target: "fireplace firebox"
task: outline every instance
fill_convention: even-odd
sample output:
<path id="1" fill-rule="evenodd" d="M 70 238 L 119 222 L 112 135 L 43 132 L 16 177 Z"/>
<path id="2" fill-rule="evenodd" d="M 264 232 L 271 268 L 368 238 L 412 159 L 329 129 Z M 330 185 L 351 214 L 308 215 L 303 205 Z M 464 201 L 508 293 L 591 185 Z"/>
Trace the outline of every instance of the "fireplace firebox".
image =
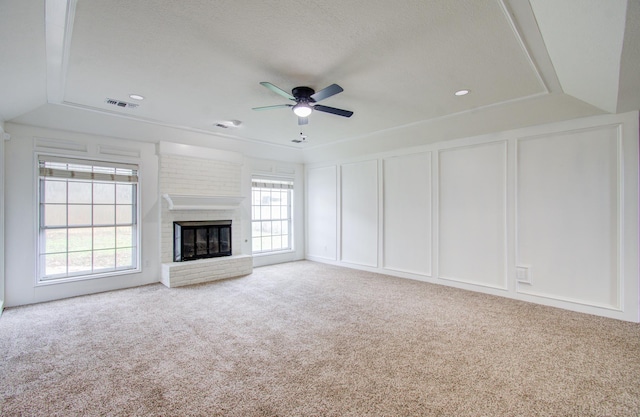
<path id="1" fill-rule="evenodd" d="M 232 220 L 224 220 L 220 221 L 182 221 L 174 222 L 174 262 L 179 262 L 207 258 L 226 256 L 232 256 L 231 224 Z"/>

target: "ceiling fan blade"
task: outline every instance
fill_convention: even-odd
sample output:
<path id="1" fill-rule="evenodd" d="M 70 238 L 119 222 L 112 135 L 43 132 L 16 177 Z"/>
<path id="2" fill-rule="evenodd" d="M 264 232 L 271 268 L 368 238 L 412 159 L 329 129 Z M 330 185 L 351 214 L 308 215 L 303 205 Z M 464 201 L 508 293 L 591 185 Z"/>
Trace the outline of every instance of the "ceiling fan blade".
<path id="1" fill-rule="evenodd" d="M 317 92 L 310 96 L 313 100 L 317 102 L 339 93 L 343 91 L 343 88 L 336 84 L 333 84 Z"/>
<path id="2" fill-rule="evenodd" d="M 306 117 L 298 117 L 298 125 L 304 125 L 308 124 L 308 118 Z"/>
<path id="3" fill-rule="evenodd" d="M 293 105 L 289 104 L 279 104 L 281 105 L 276 105 L 257 107 L 251 109 L 259 111 L 265 110 L 288 107 L 293 107 Z"/>
<path id="4" fill-rule="evenodd" d="M 333 114 L 345 117 L 351 117 L 354 113 L 351 111 L 336 108 L 320 105 L 316 105 L 312 108 L 319 111 Z"/>
<path id="5" fill-rule="evenodd" d="M 295 101 L 295 98 L 289 93 L 276 86 L 269 82 L 260 82 L 260 84 L 274 92 L 288 99 Z"/>

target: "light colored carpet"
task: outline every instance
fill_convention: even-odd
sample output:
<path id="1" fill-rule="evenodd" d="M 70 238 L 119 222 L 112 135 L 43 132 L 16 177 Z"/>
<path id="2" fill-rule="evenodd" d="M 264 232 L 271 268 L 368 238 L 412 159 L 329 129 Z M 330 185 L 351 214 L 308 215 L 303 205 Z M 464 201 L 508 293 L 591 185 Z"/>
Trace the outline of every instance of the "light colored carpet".
<path id="1" fill-rule="evenodd" d="M 146 415 L 185 416 L 638 416 L 640 412 L 640 326 L 451 288 L 303 261 L 255 269 L 251 276 L 183 288 L 168 289 L 159 284 L 6 310 L 0 320 L 0 414 L 4 416 Z"/>

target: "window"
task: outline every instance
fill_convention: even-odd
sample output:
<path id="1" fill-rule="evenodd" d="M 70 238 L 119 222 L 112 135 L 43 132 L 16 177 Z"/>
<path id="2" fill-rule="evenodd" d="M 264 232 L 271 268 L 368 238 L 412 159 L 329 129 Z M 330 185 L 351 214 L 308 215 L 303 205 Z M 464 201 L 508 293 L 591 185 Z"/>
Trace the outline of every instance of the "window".
<path id="1" fill-rule="evenodd" d="M 138 194 L 138 167 L 134 165 L 54 157 L 40 155 L 38 159 L 39 171 L 39 211 L 38 274 L 40 283 L 94 276 L 100 274 L 138 269 L 138 212 L 137 208 Z"/>
<path id="2" fill-rule="evenodd" d="M 292 248 L 291 230 L 292 222 L 292 204 L 293 182 L 285 180 L 254 179 L 252 183 L 252 245 L 253 253 L 261 253 L 288 250 Z"/>

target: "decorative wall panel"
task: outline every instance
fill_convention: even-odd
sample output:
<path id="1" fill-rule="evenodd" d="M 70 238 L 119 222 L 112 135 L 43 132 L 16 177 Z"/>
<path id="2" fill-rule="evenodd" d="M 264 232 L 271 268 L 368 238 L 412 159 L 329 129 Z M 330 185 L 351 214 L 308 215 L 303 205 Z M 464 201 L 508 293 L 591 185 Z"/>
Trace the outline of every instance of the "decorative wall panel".
<path id="1" fill-rule="evenodd" d="M 431 152 L 427 152 L 387 158 L 383 160 L 383 208 L 384 268 L 393 270 L 421 275 L 431 275 L 432 220 L 431 175 Z"/>
<path id="2" fill-rule="evenodd" d="M 439 247 L 439 277 L 445 279 L 459 281 L 497 288 L 506 289 L 506 152 L 507 146 L 506 142 L 491 142 L 486 144 L 443 150 L 439 152 Z"/>
<path id="3" fill-rule="evenodd" d="M 530 267 L 532 284 L 519 284 L 518 292 L 618 309 L 620 305 L 621 286 L 619 268 L 620 263 L 619 242 L 620 198 L 618 186 L 620 144 L 619 131 L 616 126 L 604 126 L 599 128 L 520 139 L 517 143 L 517 264 Z"/>
<path id="4" fill-rule="evenodd" d="M 372 267 L 377 267 L 378 235 L 378 160 L 374 160 L 341 165 L 341 239 L 342 245 L 341 260 L 349 263 Z"/>
<path id="5" fill-rule="evenodd" d="M 310 238 L 307 245 L 307 256 L 318 257 L 336 261 L 337 257 L 337 172 L 336 165 L 327 167 L 315 168 L 307 170 L 307 233 Z"/>

